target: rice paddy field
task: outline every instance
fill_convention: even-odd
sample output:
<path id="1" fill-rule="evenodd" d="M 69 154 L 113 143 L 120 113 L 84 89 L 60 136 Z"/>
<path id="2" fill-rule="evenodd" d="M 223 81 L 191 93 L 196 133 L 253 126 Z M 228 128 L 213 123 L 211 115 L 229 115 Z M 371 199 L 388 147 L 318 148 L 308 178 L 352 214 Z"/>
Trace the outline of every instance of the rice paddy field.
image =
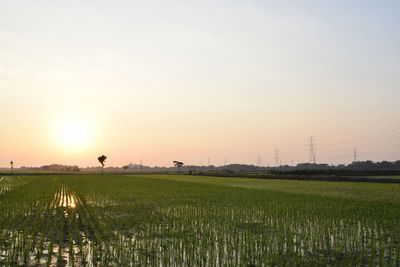
<path id="1" fill-rule="evenodd" d="M 330 266 L 400 266 L 400 184 L 272 180 L 233 178 L 201 177 L 182 175 L 105 175 L 70 175 L 0 176 L 0 265 L 79 266 L 289 266 L 297 265 Z"/>

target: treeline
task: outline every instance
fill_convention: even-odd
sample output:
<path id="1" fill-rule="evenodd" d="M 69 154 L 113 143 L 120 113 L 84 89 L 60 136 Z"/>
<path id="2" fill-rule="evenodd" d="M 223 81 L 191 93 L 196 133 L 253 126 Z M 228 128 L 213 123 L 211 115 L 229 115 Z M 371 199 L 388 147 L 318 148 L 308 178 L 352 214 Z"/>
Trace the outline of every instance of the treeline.
<path id="1" fill-rule="evenodd" d="M 77 166 L 71 166 L 59 164 L 52 164 L 50 165 L 46 165 L 39 167 L 27 167 L 23 166 L 20 168 L 18 168 L 22 171 L 45 171 L 64 172 L 80 172 L 80 168 Z"/>
<path id="2" fill-rule="evenodd" d="M 361 161 L 357 162 L 354 162 L 348 165 L 336 165 L 338 166 L 323 164 L 311 164 L 307 163 L 303 164 L 299 164 L 295 167 L 284 166 L 271 170 L 271 173 L 278 174 L 305 175 L 336 175 L 340 176 L 351 175 L 359 175 L 363 176 L 374 175 L 400 175 L 400 161 L 391 162 L 387 161 L 378 162 L 366 161 Z"/>
<path id="3" fill-rule="evenodd" d="M 363 161 L 361 162 L 354 162 L 348 165 L 335 165 L 321 164 L 301 163 L 294 166 L 284 165 L 276 167 L 269 167 L 244 164 L 232 164 L 221 166 L 217 166 L 211 165 L 207 166 L 189 165 L 184 165 L 180 168 L 182 172 L 190 172 L 194 173 L 199 172 L 210 172 L 233 173 L 241 172 L 264 173 L 275 173 L 312 174 L 327 174 L 327 175 L 352 173 L 372 173 L 369 171 L 374 171 L 374 173 L 391 174 L 395 174 L 400 173 L 400 161 L 392 162 L 385 161 L 381 162 Z M 125 172 L 179 172 L 179 167 L 164 167 L 154 166 L 154 167 L 137 164 L 131 164 L 121 167 L 110 167 L 104 168 L 104 171 Z M 99 166 L 93 167 L 81 168 L 81 172 L 94 172 L 101 171 L 101 167 Z"/>
<path id="4" fill-rule="evenodd" d="M 177 172 L 181 170 L 183 172 L 190 172 L 188 171 L 197 172 L 251 172 L 265 172 L 271 169 L 267 167 L 261 167 L 252 165 L 240 164 L 233 164 L 221 166 L 217 166 L 211 165 L 207 166 L 189 165 L 183 165 L 180 169 L 175 166 L 171 167 L 149 166 L 137 164 L 129 164 L 122 167 L 105 167 L 104 170 L 105 171 L 121 172 L 119 171 L 133 172 Z M 93 167 L 80 168 L 82 172 L 94 172 L 101 171 L 101 166 L 97 166 Z"/>
<path id="5" fill-rule="evenodd" d="M 301 163 L 294 166 L 283 165 L 276 167 L 270 167 L 241 164 L 231 164 L 222 166 L 218 166 L 208 165 L 210 166 L 185 165 L 180 168 L 176 167 L 162 167 L 154 166 L 154 167 L 137 164 L 131 164 L 120 167 L 108 167 L 103 170 L 108 172 L 147 173 L 176 172 L 180 171 L 184 173 L 224 173 L 228 174 L 241 173 L 268 173 L 277 174 L 308 175 L 336 175 L 340 176 L 351 175 L 400 175 L 400 161 L 391 162 L 387 161 L 378 162 L 366 161 L 354 162 L 348 165 L 335 165 L 321 164 Z M 18 169 L 27 172 L 32 171 L 55 172 L 97 172 L 101 171 L 101 166 L 81 168 L 77 166 L 71 166 L 59 164 L 52 164 L 39 167 L 22 167 Z"/>

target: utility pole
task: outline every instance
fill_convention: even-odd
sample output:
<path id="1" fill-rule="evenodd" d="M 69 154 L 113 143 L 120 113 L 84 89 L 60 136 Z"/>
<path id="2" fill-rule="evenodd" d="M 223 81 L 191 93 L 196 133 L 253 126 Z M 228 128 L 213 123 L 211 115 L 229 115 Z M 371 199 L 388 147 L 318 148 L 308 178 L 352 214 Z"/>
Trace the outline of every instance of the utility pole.
<path id="1" fill-rule="evenodd" d="M 210 166 L 210 160 L 209 156 L 207 160 L 208 162 L 208 166 Z"/>
<path id="2" fill-rule="evenodd" d="M 357 162 L 357 149 L 355 148 L 353 152 L 354 162 Z"/>
<path id="3" fill-rule="evenodd" d="M 141 158 L 140 159 L 140 174 L 142 174 L 142 172 L 143 162 Z"/>
<path id="4" fill-rule="evenodd" d="M 257 166 L 260 167 L 261 167 L 262 163 L 261 162 L 261 157 L 262 156 L 258 155 L 257 162 Z"/>
<path id="5" fill-rule="evenodd" d="M 279 150 L 275 150 L 275 166 L 278 167 L 280 163 L 279 154 Z"/>
<path id="6" fill-rule="evenodd" d="M 309 161 L 310 163 L 314 163 L 315 165 L 316 161 L 315 146 L 315 140 L 313 136 L 312 135 L 309 139 L 309 150 L 310 154 L 309 157 Z"/>

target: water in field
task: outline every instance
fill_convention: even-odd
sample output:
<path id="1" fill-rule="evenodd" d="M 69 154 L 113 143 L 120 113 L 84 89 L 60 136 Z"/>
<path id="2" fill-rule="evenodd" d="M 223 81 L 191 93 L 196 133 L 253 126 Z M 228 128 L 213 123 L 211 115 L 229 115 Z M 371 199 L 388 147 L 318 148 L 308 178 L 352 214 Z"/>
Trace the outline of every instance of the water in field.
<path id="1" fill-rule="evenodd" d="M 220 187 L 157 180 L 104 177 L 36 177 L 38 178 L 10 179 L 0 181 L 0 212 L 1 227 L 0 238 L 0 265 L 48 265 L 73 266 L 226 266 L 311 265 L 315 266 L 356 265 L 364 266 L 377 265 L 399 265 L 400 253 L 399 243 L 400 237 L 398 222 L 399 209 L 394 206 L 334 199 L 296 195 L 287 195 L 270 191 Z"/>
<path id="2" fill-rule="evenodd" d="M 19 186 L 25 184 L 22 181 L 21 177 L 17 176 L 1 176 L 0 179 L 0 195 L 9 191 L 13 189 L 14 187 Z"/>
<path id="3" fill-rule="evenodd" d="M 78 201 L 76 196 L 72 193 L 70 191 L 67 186 L 62 185 L 59 192 L 56 193 L 52 204 L 53 208 L 64 208 L 73 209 L 77 208 Z"/>

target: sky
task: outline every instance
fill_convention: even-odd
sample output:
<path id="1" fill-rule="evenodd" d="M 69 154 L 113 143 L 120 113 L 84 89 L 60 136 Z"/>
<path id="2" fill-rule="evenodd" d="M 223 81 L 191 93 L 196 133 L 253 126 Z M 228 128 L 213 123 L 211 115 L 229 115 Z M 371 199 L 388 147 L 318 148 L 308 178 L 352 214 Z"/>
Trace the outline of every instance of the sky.
<path id="1" fill-rule="evenodd" d="M 0 166 L 8 166 L 11 159 L 17 166 L 38 166 L 55 163 L 84 166 L 96 166 L 98 155 L 108 155 L 106 166 L 120 166 L 141 161 L 146 165 L 171 166 L 174 159 L 188 164 L 219 165 L 234 163 L 276 165 L 275 151 L 279 150 L 279 164 L 309 162 L 309 137 L 314 136 L 317 162 L 335 164 L 352 162 L 357 150 L 357 160 L 400 160 L 400 31 L 400 1 L 233 1 L 10 1 L 0 0 Z"/>

